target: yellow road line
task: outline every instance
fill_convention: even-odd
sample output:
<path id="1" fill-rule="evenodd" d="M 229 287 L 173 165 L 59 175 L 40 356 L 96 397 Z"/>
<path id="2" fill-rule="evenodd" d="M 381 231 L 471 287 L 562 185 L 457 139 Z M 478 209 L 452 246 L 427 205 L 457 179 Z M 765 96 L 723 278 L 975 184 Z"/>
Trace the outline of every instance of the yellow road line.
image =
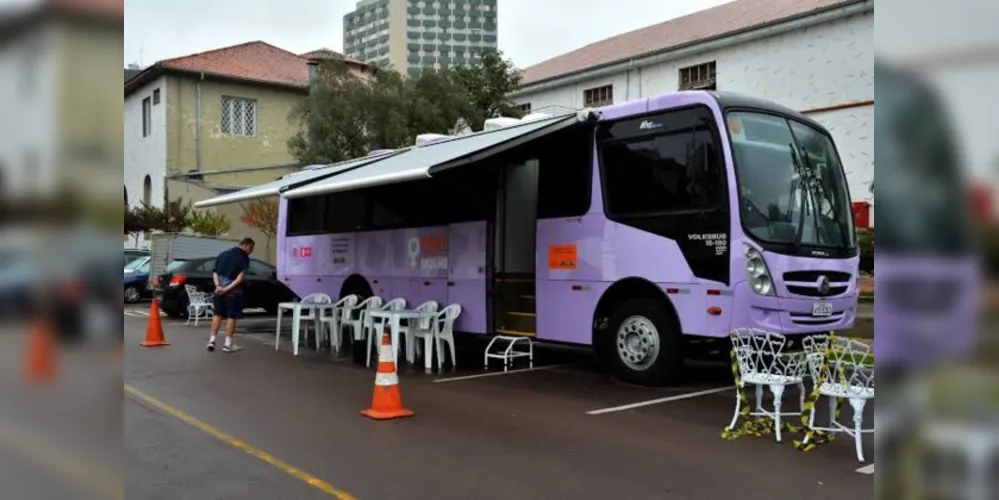
<path id="1" fill-rule="evenodd" d="M 257 458 L 289 475 L 306 483 L 340 500 L 357 500 L 353 496 L 335 487 L 324 481 L 286 463 L 264 451 L 254 447 L 245 442 L 226 434 L 210 425 L 166 404 L 128 384 L 124 384 L 125 393 L 154 408 L 202 431 L 229 445 Z"/>
<path id="2" fill-rule="evenodd" d="M 75 460 L 47 446 L 38 440 L 27 438 L 6 426 L 0 426 L 0 447 L 7 448 L 19 453 L 53 471 L 57 474 L 72 482 L 81 484 L 108 499 L 124 500 L 124 483 L 123 478 L 114 478 L 95 469 L 87 466 L 84 460 Z"/>

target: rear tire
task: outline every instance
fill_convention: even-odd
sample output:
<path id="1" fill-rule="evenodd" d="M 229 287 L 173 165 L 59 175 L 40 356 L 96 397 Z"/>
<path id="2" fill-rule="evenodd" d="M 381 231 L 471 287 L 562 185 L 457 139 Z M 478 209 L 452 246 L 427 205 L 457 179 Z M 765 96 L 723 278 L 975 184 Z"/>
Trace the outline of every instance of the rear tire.
<path id="1" fill-rule="evenodd" d="M 608 328 L 601 336 L 602 357 L 607 360 L 616 376 L 626 382 L 648 386 L 668 385 L 675 382 L 682 368 L 683 357 L 681 352 L 682 342 L 680 328 L 673 316 L 660 301 L 647 298 L 635 298 L 624 302 L 616 308 L 609 321 Z"/>

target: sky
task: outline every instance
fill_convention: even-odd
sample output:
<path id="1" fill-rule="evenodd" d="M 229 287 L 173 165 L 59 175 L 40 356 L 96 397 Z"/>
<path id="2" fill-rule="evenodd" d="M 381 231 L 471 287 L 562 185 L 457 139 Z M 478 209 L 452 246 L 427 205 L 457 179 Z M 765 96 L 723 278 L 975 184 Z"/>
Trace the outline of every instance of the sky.
<path id="1" fill-rule="evenodd" d="M 355 1 L 346 0 L 124 0 L 125 13 L 124 34 L 124 64 L 137 63 L 144 67 L 160 60 L 251 41 L 261 40 L 296 53 L 303 53 L 322 47 L 342 51 L 342 17 L 354 9 Z M 498 31 L 499 49 L 519 67 L 523 68 L 609 37 L 725 3 L 730 0 L 498 0 Z"/>

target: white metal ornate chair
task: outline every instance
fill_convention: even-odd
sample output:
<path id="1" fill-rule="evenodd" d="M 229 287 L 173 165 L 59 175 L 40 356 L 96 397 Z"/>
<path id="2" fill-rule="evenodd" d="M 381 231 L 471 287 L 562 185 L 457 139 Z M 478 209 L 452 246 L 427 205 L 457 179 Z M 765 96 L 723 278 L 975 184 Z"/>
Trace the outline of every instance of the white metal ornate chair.
<path id="1" fill-rule="evenodd" d="M 337 353 L 341 349 L 343 337 L 343 328 L 351 319 L 353 311 L 357 304 L 359 297 L 352 294 L 341 299 L 333 305 L 330 315 L 322 317 L 322 322 L 324 325 L 324 336 L 329 338 L 332 347 Z"/>
<path id="2" fill-rule="evenodd" d="M 742 398 L 747 384 L 755 386 L 755 403 L 754 410 L 748 414 L 752 417 L 762 417 L 773 420 L 777 442 L 782 440 L 782 416 L 800 416 L 804 403 L 805 391 L 803 380 L 807 370 L 805 352 L 785 352 L 787 341 L 783 335 L 754 328 L 742 328 L 731 331 L 730 336 L 738 370 L 737 391 L 737 400 L 734 415 L 728 430 L 734 430 L 739 419 L 743 403 Z M 782 412 L 782 400 L 786 386 L 797 385 L 800 391 L 800 406 L 798 412 Z M 773 395 L 773 412 L 763 407 L 763 386 L 769 387 Z"/>
<path id="3" fill-rule="evenodd" d="M 200 291 L 194 285 L 185 285 L 185 291 L 188 297 L 187 316 L 188 314 L 186 325 L 189 325 L 192 319 L 194 320 L 194 326 L 197 327 L 200 319 L 206 320 L 211 318 L 213 314 L 213 295 L 209 293 Z"/>
<path id="4" fill-rule="evenodd" d="M 808 364 L 818 394 L 829 398 L 830 410 L 830 427 L 816 427 L 814 410 L 809 417 L 808 426 L 811 431 L 845 433 L 854 438 L 858 460 L 864 462 L 862 434 L 874 433 L 874 427 L 864 429 L 862 425 L 866 402 L 874 398 L 874 374 L 875 370 L 871 346 L 859 341 L 838 337 L 816 336 L 805 340 Z M 847 399 L 854 411 L 852 428 L 840 423 L 836 417 L 836 405 L 838 399 Z"/>

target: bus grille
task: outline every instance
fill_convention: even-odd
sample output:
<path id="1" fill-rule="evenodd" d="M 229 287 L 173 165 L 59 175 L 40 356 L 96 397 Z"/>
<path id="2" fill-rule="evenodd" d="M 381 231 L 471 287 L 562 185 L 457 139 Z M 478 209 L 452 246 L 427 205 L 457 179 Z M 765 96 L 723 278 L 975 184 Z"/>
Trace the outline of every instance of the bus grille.
<path id="1" fill-rule="evenodd" d="M 783 277 L 787 291 L 791 294 L 806 297 L 835 297 L 848 292 L 852 276 L 848 273 L 839 271 L 793 271 L 784 273 Z M 823 276 L 829 279 L 829 289 L 825 292 L 819 289 L 819 279 Z"/>

